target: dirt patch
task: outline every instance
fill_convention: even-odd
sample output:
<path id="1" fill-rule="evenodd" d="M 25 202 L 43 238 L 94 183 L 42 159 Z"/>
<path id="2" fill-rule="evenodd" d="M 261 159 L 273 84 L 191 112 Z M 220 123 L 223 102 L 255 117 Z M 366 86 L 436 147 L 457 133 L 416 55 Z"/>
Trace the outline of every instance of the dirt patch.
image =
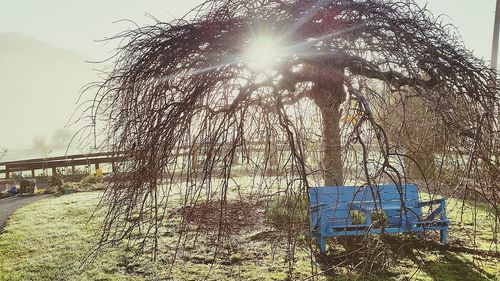
<path id="1" fill-rule="evenodd" d="M 211 202 L 201 203 L 194 206 L 185 206 L 179 209 L 179 212 L 184 220 L 190 224 L 195 225 L 199 231 L 205 232 L 218 233 L 222 235 L 236 235 L 253 228 L 258 224 L 264 221 L 264 207 L 262 203 L 255 201 L 234 201 L 228 202 L 215 201 Z"/>

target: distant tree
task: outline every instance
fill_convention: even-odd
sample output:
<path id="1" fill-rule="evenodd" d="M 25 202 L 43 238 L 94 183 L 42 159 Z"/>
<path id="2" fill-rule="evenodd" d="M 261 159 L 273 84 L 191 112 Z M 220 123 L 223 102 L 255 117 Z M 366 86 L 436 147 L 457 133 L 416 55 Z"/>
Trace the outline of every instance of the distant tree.
<path id="1" fill-rule="evenodd" d="M 442 148 L 457 155 L 468 155 L 464 178 L 481 178 L 479 171 L 487 173 L 480 162 L 492 170 L 499 170 L 493 161 L 498 161 L 498 89 L 494 72 L 463 46 L 454 29 L 412 1 L 304 0 L 209 0 L 181 19 L 127 31 L 117 36 L 123 42 L 118 51 L 114 68 L 99 87 L 90 116 L 93 124 L 106 120 L 107 144 L 117 153 L 128 152 L 131 157 L 118 166 L 124 173 L 115 173 L 102 201 L 108 209 L 101 243 L 110 243 L 133 237 L 152 242 L 153 252 L 157 249 L 156 238 L 170 204 L 166 190 L 184 182 L 185 204 L 196 204 L 200 198 L 221 200 L 221 215 L 229 192 L 228 185 L 237 167 L 234 161 L 241 155 L 256 167 L 255 177 L 264 177 L 267 166 L 274 166 L 288 184 L 283 193 L 301 193 L 314 184 L 342 185 L 346 179 L 362 184 L 375 185 L 385 176 L 389 181 L 399 184 L 409 180 L 402 169 L 408 158 L 417 163 L 423 159 L 409 155 L 386 135 L 389 128 L 377 117 L 378 111 L 397 99 L 406 100 L 411 93 L 436 120 L 448 139 L 454 139 Z M 308 143 L 317 136 L 321 141 L 322 164 L 307 162 Z M 483 178 L 481 197 L 498 200 L 498 183 Z M 412 140 L 411 126 L 391 133 L 406 142 Z M 271 146 L 279 148 L 278 160 L 271 157 Z M 260 147 L 268 152 L 266 157 L 258 157 Z M 220 186 L 210 180 L 221 177 Z M 417 120 L 430 122 L 418 113 Z M 136 229 L 143 235 L 132 235 Z M 405 110 L 402 115 L 417 111 Z M 166 189 L 158 183 L 166 183 Z"/>
<path id="2" fill-rule="evenodd" d="M 63 148 L 67 147 L 70 143 L 74 134 L 69 129 L 63 128 L 59 128 L 54 131 L 52 137 L 52 146 L 56 148 Z"/>
<path id="3" fill-rule="evenodd" d="M 45 156 L 47 156 L 51 151 L 51 147 L 49 143 L 47 143 L 46 138 L 43 136 L 36 136 L 33 140 L 32 148 L 33 150 L 42 154 Z"/>
<path id="4" fill-rule="evenodd" d="M 419 96 L 409 91 L 408 94 L 399 96 L 377 110 L 378 121 L 385 129 L 390 145 L 397 147 L 406 154 L 404 165 L 408 177 L 415 180 L 423 180 L 421 179 L 434 180 L 437 176 L 436 157 L 439 152 L 446 150 L 445 145 L 446 126 L 443 126 L 438 115 L 434 109 Z"/>

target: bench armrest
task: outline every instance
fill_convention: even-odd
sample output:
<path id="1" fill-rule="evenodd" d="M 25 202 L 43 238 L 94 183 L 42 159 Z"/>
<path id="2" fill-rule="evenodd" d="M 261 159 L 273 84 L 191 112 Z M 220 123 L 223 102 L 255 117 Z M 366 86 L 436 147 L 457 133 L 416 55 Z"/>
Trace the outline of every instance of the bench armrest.
<path id="1" fill-rule="evenodd" d="M 419 207 L 429 206 L 437 204 L 445 205 L 446 198 L 442 197 L 444 198 L 439 199 L 426 201 L 420 202 L 418 204 Z"/>
<path id="2" fill-rule="evenodd" d="M 428 206 L 439 204 L 440 206 L 437 208 L 430 214 L 428 216 L 425 220 L 432 220 L 438 215 L 440 215 L 440 219 L 443 221 L 447 221 L 446 212 L 446 198 L 444 197 L 440 199 L 439 199 L 421 202 L 418 205 L 419 207 Z"/>

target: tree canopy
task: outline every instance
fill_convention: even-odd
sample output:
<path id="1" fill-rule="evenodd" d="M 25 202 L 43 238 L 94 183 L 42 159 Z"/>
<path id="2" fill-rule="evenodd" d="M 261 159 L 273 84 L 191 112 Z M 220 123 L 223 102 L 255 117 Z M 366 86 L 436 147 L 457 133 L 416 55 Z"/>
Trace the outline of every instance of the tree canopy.
<path id="1" fill-rule="evenodd" d="M 382 182 L 402 183 L 416 179 L 415 172 L 409 173 L 406 168 L 411 161 L 420 170 L 418 153 L 430 153 L 434 168 L 432 182 L 425 171 L 422 187 L 470 198 L 479 198 L 498 208 L 499 145 L 498 120 L 499 95 L 496 73 L 465 48 L 455 29 L 412 0 L 259 0 L 209 0 L 194 9 L 183 18 L 126 31 L 116 37 L 122 42 L 114 59 L 115 65 L 99 85 L 90 114 L 93 124 L 104 121 L 106 140 L 103 144 L 118 154 L 126 154 L 128 159 L 118 165 L 118 172 L 113 174 L 102 202 L 108 212 L 103 229 L 102 244 L 131 239 L 156 249 L 155 237 L 168 220 L 171 191 L 178 185 L 183 195 L 183 205 L 195 205 L 203 201 L 218 200 L 222 214 L 232 191 L 229 187 L 236 175 L 250 175 L 254 187 L 249 196 L 269 194 L 266 178 L 278 178 L 284 183 L 277 193 L 287 196 L 304 193 L 309 187 L 317 185 L 341 185 L 348 182 L 358 185 L 375 185 Z M 440 143 L 430 152 L 421 144 Z M 424 121 L 437 130 L 422 130 Z"/>

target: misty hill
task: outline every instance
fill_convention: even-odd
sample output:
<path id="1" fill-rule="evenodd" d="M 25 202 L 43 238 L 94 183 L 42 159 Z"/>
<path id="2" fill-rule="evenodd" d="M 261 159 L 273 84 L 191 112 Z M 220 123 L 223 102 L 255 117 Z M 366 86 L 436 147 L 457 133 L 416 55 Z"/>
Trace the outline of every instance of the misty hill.
<path id="1" fill-rule="evenodd" d="M 28 149 L 33 147 L 33 139 L 43 137 L 50 138 L 55 130 L 65 125 L 75 108 L 82 86 L 97 79 L 92 69 L 95 66 L 85 62 L 85 56 L 75 51 L 60 49 L 28 36 L 16 33 L 0 33 L 0 119 L 2 123 L 0 134 L 0 148 L 15 149 Z"/>

